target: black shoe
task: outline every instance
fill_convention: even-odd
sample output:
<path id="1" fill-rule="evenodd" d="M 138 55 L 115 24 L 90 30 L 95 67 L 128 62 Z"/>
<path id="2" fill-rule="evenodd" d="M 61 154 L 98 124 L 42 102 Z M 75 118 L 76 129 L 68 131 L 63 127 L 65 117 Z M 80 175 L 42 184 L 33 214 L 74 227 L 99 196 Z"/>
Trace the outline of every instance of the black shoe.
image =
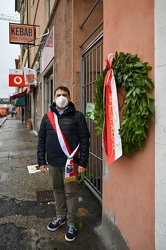
<path id="1" fill-rule="evenodd" d="M 77 229 L 75 225 L 71 225 L 67 226 L 67 228 L 65 237 L 66 241 L 67 241 L 71 242 L 75 240 L 77 233 Z"/>
<path id="2" fill-rule="evenodd" d="M 63 219 L 55 217 L 48 225 L 47 228 L 48 230 L 53 231 L 57 230 L 60 226 L 66 223 L 66 218 Z"/>

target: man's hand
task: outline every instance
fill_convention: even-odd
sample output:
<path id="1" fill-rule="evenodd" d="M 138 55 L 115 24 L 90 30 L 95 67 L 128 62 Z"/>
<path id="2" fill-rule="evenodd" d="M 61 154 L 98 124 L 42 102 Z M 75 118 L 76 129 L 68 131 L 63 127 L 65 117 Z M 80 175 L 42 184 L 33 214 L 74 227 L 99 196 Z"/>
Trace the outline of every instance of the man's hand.
<path id="1" fill-rule="evenodd" d="M 42 165 L 41 167 L 40 165 L 40 171 L 43 173 L 47 172 L 45 171 L 47 170 L 46 165 Z"/>
<path id="2" fill-rule="evenodd" d="M 78 167 L 78 173 L 84 173 L 86 170 L 86 168 L 79 166 Z"/>

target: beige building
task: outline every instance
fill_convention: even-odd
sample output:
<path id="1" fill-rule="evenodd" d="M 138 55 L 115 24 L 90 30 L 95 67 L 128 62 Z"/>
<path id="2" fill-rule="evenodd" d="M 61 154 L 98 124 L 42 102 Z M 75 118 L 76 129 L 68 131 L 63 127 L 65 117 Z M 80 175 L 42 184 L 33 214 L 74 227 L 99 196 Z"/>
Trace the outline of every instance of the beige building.
<path id="1" fill-rule="evenodd" d="M 97 4 L 93 7 L 93 3 L 89 1 L 48 1 L 21 1 L 21 5 L 18 0 L 16 5 L 21 15 L 21 23 L 35 25 L 36 35 L 35 45 L 21 45 L 21 67 L 28 67 L 36 70 L 38 75 L 38 82 L 37 86 L 32 86 L 30 92 L 26 98 L 26 111 L 25 120 L 31 117 L 33 124 L 33 130 L 37 132 L 39 128 L 41 119 L 44 113 L 48 111 L 49 107 L 53 100 L 54 89 L 60 85 L 64 85 L 68 86 L 71 92 L 71 96 L 78 109 L 80 109 L 81 101 L 81 92 L 80 83 L 81 79 L 80 66 L 80 53 L 94 38 L 98 34 L 102 31 L 102 24 L 96 29 L 99 23 L 103 20 L 102 1 Z M 87 21 L 85 20 L 92 7 L 94 8 L 90 16 Z M 81 27 L 83 21 L 87 22 Z M 85 40 L 88 38 L 87 43 Z"/>
<path id="2" fill-rule="evenodd" d="M 165 99 L 163 94 L 165 89 L 165 48 L 164 43 L 166 35 L 165 26 L 166 1 L 148 0 L 135 1 L 131 0 L 120 0 L 116 1 L 110 0 L 54 0 L 32 0 L 22 1 L 16 0 L 16 8 L 21 14 L 21 24 L 35 25 L 36 34 L 35 45 L 21 45 L 20 68 L 26 67 L 37 70 L 37 85 L 31 86 L 31 90 L 25 95 L 25 123 L 31 117 L 33 131 L 37 134 L 43 114 L 47 112 L 52 102 L 55 88 L 61 85 L 65 85 L 71 90 L 71 97 L 77 108 L 86 115 L 87 102 L 93 105 L 97 78 L 104 68 L 108 53 L 117 51 L 126 53 L 137 54 L 142 61 L 148 62 L 152 69 L 149 74 L 155 84 L 155 107 L 156 123 L 150 123 L 149 134 L 144 150 L 134 154 L 129 158 L 123 156 L 107 167 L 105 156 L 102 150 L 102 142 L 101 137 L 97 137 L 93 120 L 87 117 L 87 121 L 91 134 L 91 141 L 89 167 L 86 176 L 86 184 L 102 203 L 103 213 L 101 226 L 98 230 L 109 249 L 112 243 L 116 245 L 117 249 L 148 250 L 156 249 L 164 250 L 166 245 L 166 223 L 165 214 L 166 210 L 165 181 L 165 117 L 164 113 L 165 107 Z"/>

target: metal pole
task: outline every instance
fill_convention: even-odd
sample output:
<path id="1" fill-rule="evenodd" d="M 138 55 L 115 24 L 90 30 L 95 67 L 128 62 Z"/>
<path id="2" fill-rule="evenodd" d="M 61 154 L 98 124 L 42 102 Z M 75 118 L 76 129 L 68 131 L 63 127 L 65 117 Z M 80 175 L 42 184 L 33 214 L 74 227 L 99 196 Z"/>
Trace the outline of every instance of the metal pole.
<path id="1" fill-rule="evenodd" d="M 85 19 L 83 23 L 80 27 L 82 29 L 83 26 L 93 11 L 99 2 L 101 0 L 97 0 L 92 8 Z"/>
<path id="2" fill-rule="evenodd" d="M 99 24 L 87 38 L 79 47 L 82 48 L 82 47 L 86 42 L 96 31 L 103 23 L 103 22 L 102 20 Z"/>

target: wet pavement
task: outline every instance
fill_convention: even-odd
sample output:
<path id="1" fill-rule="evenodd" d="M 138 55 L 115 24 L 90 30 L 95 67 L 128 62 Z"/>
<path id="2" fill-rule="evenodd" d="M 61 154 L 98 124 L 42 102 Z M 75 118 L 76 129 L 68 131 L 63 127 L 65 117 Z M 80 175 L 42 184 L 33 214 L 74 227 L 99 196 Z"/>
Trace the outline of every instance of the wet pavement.
<path id="1" fill-rule="evenodd" d="M 55 215 L 54 202 L 40 203 L 37 200 L 37 191 L 44 191 L 52 189 L 50 177 L 48 172 L 45 174 L 39 173 L 29 174 L 26 166 L 36 164 L 37 160 L 36 157 L 37 137 L 32 131 L 28 131 L 27 127 L 17 119 L 10 119 L 10 118 L 3 121 L 2 126 L 1 124 L 2 120 L 0 120 L 0 250 L 33 250 L 37 249 L 48 250 L 94 250 L 106 250 L 105 245 L 99 232 L 101 221 L 102 208 L 100 203 L 89 190 L 85 185 L 79 186 L 79 224 L 83 227 L 78 229 L 78 235 L 75 241 L 71 243 L 68 242 L 64 239 L 66 227 L 64 225 L 55 232 L 49 232 L 46 227 L 49 222 Z"/>

